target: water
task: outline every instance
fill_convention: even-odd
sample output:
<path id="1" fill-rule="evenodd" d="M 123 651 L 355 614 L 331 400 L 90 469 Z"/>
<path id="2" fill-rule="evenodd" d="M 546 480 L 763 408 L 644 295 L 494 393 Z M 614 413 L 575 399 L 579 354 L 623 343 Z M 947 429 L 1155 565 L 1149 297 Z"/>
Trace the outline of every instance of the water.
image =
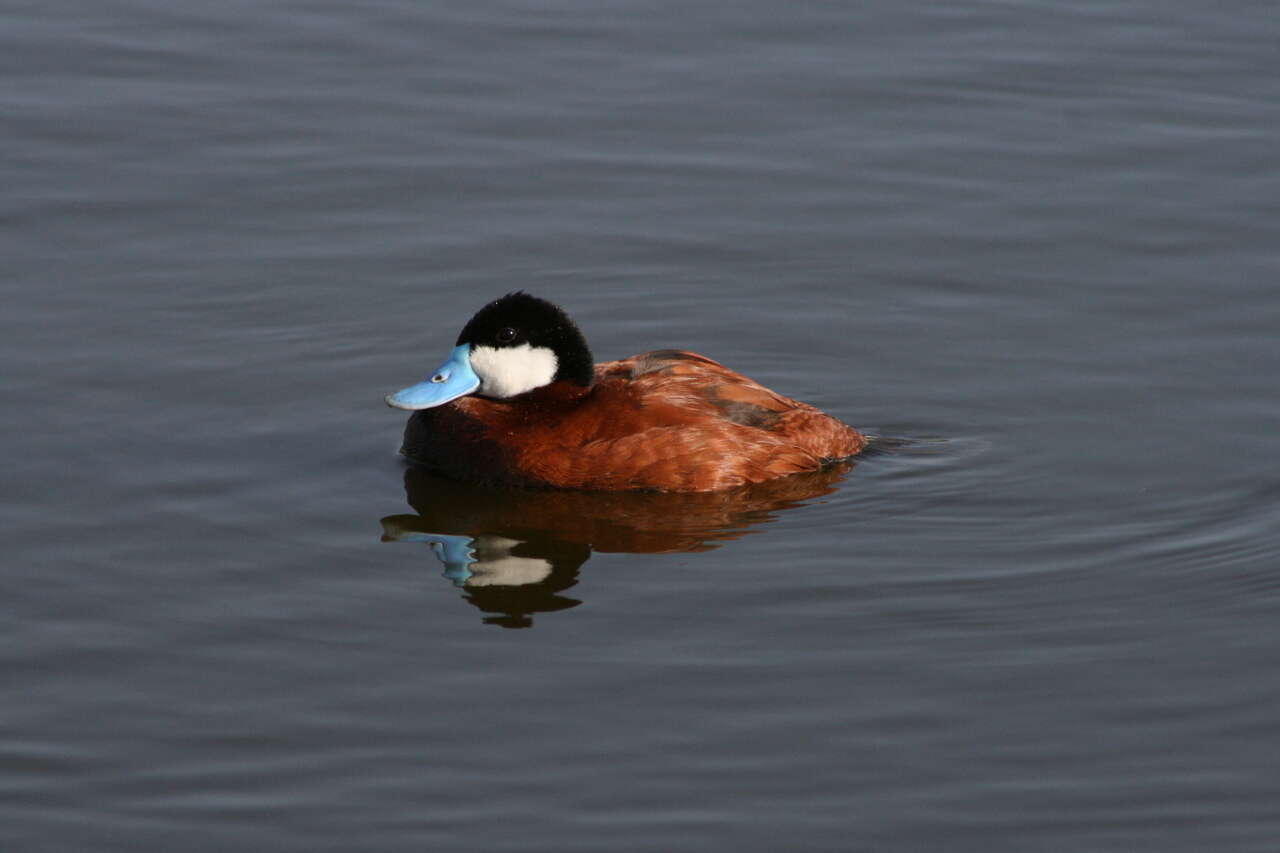
<path id="1" fill-rule="evenodd" d="M 1277 233 L 1278 21 L 1268 4 L 978 2 L 938 5 L 552 3 L 440 7 L 410 2 L 134 3 L 11 4 L 0 23 L 3 430 L 5 434 L 0 836 L 5 850 L 1274 850 L 1280 831 L 1277 725 L 1280 642 Z M 603 360 L 661 347 L 691 347 L 876 434 L 907 440 L 795 493 L 696 501 L 484 495 L 410 471 L 395 456 L 404 418 L 380 400 L 436 365 L 476 306 L 518 287 L 564 303 Z"/>

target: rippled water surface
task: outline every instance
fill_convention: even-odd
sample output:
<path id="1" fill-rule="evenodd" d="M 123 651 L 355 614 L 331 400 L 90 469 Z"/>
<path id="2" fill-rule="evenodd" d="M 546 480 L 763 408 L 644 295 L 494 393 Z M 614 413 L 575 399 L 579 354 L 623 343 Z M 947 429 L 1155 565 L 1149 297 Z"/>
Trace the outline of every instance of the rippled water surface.
<path id="1" fill-rule="evenodd" d="M 1280 560 L 1279 74 L 1280 18 L 1263 2 L 844 4 L 169 2 L 11 3 L 0 17 L 3 430 L 4 632 L 0 636 L 0 841 L 6 851 L 684 850 L 1273 851 L 1280 842 Z M 396 454 L 404 417 L 380 401 L 437 365 L 480 303 L 519 287 L 563 303 L 604 360 L 664 346 L 695 349 L 888 440 L 850 469 L 721 496 L 600 496 L 485 492 L 407 469 Z"/>

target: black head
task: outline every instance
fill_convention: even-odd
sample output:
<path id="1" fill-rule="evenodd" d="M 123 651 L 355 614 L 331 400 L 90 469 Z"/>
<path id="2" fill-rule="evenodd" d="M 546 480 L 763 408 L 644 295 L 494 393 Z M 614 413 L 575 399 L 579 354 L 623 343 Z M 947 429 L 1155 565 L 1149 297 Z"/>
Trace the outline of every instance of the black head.
<path id="1" fill-rule="evenodd" d="M 433 408 L 471 394 L 500 399 L 515 397 L 559 381 L 566 381 L 588 389 L 593 382 L 594 367 L 591 353 L 580 331 L 562 310 L 551 303 L 518 291 L 483 306 L 464 327 L 450 356 L 427 380 L 387 396 L 387 405 L 408 410 Z"/>
<path id="2" fill-rule="evenodd" d="M 548 351 L 555 356 L 555 369 L 551 381 L 567 381 L 586 387 L 592 384 L 594 367 L 593 357 L 582 333 L 562 309 L 550 302 L 523 292 L 515 292 L 494 300 L 479 310 L 463 328 L 455 345 L 470 344 L 472 364 L 483 377 L 484 371 L 519 371 L 529 365 L 522 365 L 516 360 L 525 355 L 531 360 Z"/>

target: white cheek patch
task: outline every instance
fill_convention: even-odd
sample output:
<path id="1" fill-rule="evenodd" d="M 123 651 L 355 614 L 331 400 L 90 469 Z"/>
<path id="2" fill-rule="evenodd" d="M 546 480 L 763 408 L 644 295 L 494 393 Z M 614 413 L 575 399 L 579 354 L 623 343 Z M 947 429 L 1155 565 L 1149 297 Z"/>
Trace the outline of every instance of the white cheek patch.
<path id="1" fill-rule="evenodd" d="M 550 349 L 524 344 L 520 346 L 498 348 L 473 345 L 470 355 L 471 368 L 482 382 L 477 393 L 494 398 L 506 398 L 515 396 L 548 384 L 553 380 L 558 369 L 558 359 Z"/>

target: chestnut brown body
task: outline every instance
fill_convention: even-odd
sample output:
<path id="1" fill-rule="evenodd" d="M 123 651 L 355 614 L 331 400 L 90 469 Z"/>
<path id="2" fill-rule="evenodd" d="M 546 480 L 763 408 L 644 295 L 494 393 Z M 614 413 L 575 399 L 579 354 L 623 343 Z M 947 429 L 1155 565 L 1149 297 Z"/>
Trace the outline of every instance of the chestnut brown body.
<path id="1" fill-rule="evenodd" d="M 776 393 L 704 356 L 679 350 L 663 350 L 596 365 L 591 386 L 559 381 L 504 401 L 469 395 L 440 406 L 414 412 L 406 427 L 402 454 L 452 478 L 494 484 L 610 491 L 641 490 L 690 492 L 719 490 L 815 470 L 861 452 L 868 440 L 853 428 L 811 406 Z"/>

